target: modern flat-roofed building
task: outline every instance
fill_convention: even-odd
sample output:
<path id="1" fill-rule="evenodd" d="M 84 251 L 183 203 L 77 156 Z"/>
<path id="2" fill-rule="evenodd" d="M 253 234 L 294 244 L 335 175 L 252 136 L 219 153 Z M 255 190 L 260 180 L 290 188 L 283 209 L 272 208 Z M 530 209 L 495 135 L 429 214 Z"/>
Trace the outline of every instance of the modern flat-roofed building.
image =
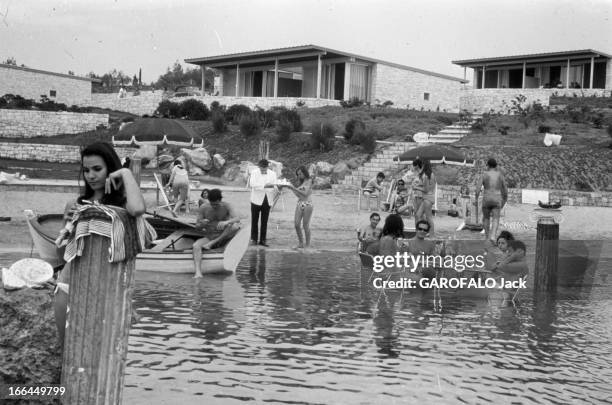
<path id="1" fill-rule="evenodd" d="M 315 105 L 336 104 L 341 100 L 357 99 L 375 104 L 390 101 L 394 106 L 415 108 L 457 110 L 460 90 L 466 80 L 412 67 L 313 45 L 292 47 L 187 59 L 185 62 L 201 66 L 203 74 L 206 67 L 214 69 L 217 75 L 213 95 L 222 97 L 245 98 L 257 98 L 260 104 L 282 99 L 313 101 Z"/>
<path id="2" fill-rule="evenodd" d="M 528 102 L 538 101 L 544 105 L 548 104 L 551 95 L 585 96 L 609 94 L 612 89 L 612 56 L 606 53 L 590 49 L 569 51 L 457 60 L 451 62 L 464 68 L 464 77 L 468 67 L 474 70 L 472 88 L 462 92 L 460 108 L 482 112 L 503 109 L 503 104 L 520 94 L 526 97 Z"/>

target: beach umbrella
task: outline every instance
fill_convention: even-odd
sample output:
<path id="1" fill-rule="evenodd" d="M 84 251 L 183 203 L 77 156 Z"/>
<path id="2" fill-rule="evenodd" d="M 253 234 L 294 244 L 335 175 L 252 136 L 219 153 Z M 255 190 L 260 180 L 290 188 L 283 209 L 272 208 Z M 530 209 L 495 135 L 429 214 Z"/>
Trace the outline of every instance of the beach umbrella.
<path id="1" fill-rule="evenodd" d="M 113 138 L 113 142 L 117 145 L 129 143 L 133 143 L 137 144 L 142 143 L 152 143 L 161 145 L 166 144 L 172 144 L 180 146 L 190 146 L 196 144 L 201 144 L 202 138 L 190 127 L 180 120 L 163 118 L 138 118 L 133 122 L 122 126 L 117 135 Z"/>
<path id="2" fill-rule="evenodd" d="M 474 166 L 474 159 L 467 159 L 461 149 L 455 147 L 444 145 L 434 144 L 432 145 L 420 146 L 409 150 L 394 158 L 399 164 L 407 164 L 418 158 L 430 160 L 433 163 L 441 163 L 459 165 Z"/>

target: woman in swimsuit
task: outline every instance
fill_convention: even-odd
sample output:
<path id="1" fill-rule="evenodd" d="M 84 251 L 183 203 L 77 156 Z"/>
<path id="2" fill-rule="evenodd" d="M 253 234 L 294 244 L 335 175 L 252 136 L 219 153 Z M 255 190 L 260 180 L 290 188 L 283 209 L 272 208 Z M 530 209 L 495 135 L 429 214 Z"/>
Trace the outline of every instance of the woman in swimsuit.
<path id="1" fill-rule="evenodd" d="M 434 225 L 432 208 L 435 202 L 434 192 L 436 183 L 431 164 L 429 160 L 423 160 L 422 168 L 418 176 L 422 183 L 422 201 L 417 210 L 415 216 L 415 222 L 423 219 L 427 220 L 430 226 L 429 236 L 434 236 Z"/>
<path id="2" fill-rule="evenodd" d="M 312 180 L 306 167 L 301 165 L 296 171 L 296 176 L 300 185 L 296 187 L 290 184 L 282 186 L 291 189 L 298 199 L 295 212 L 294 223 L 299 242 L 295 249 L 309 248 L 311 239 L 310 222 L 313 211 L 313 205 L 311 197 L 312 191 Z M 302 225 L 303 227 L 303 235 L 302 232 Z"/>

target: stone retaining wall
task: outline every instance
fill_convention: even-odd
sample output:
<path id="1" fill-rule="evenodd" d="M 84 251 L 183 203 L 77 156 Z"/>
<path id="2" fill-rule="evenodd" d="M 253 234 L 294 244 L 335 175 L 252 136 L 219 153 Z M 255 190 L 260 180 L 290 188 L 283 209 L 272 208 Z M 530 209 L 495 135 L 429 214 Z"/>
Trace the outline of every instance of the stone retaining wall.
<path id="1" fill-rule="evenodd" d="M 600 97 L 611 92 L 609 90 L 597 89 L 505 89 L 462 89 L 460 95 L 460 106 L 462 110 L 479 113 L 489 112 L 491 110 L 498 112 L 507 113 L 512 100 L 521 95 L 525 96 L 527 104 L 537 101 L 544 106 L 549 106 L 549 101 L 551 96 L 586 97 L 596 96 Z"/>
<path id="2" fill-rule="evenodd" d="M 552 202 L 560 200 L 563 206 L 585 206 L 612 207 L 612 192 L 582 192 L 570 190 L 549 190 L 549 198 Z M 460 186 L 444 185 L 438 185 L 438 210 L 447 210 L 453 198 L 459 198 L 460 194 Z M 522 189 L 514 188 L 508 190 L 508 201 L 511 203 L 521 203 L 522 199 Z"/>
<path id="3" fill-rule="evenodd" d="M 98 125 L 108 125 L 109 121 L 109 115 L 105 114 L 60 112 L 38 111 L 34 110 L 22 110 L 0 109 L 0 138 L 5 137 L 27 138 L 39 136 L 52 136 L 60 134 L 72 134 L 95 130 Z"/>
<path id="4" fill-rule="evenodd" d="M 76 163 L 80 162 L 80 154 L 81 146 L 65 145 L 41 144 L 11 143 L 0 142 L 0 159 L 8 159 L 32 161 L 41 161 L 63 163 Z M 116 147 L 115 149 L 120 158 L 132 155 L 135 149 L 127 147 Z"/>
<path id="5" fill-rule="evenodd" d="M 142 91 L 139 96 L 134 96 L 129 93 L 125 98 L 118 98 L 118 93 L 92 93 L 91 100 L 80 104 L 80 106 L 85 107 L 89 106 L 126 112 L 140 116 L 145 115 L 152 115 L 157 108 L 162 99 L 163 91 L 147 92 Z"/>
<path id="6" fill-rule="evenodd" d="M 239 97 L 217 96 L 194 96 L 190 97 L 183 97 L 169 98 L 168 100 L 179 103 L 191 98 L 200 101 L 209 107 L 212 102 L 217 101 L 220 105 L 224 105 L 228 107 L 234 104 L 241 104 L 246 105 L 251 108 L 259 107 L 266 109 L 277 106 L 283 106 L 289 108 L 296 107 L 298 102 L 306 107 L 338 106 L 340 101 L 334 100 L 307 98 L 281 97 L 277 98 L 259 97 Z M 155 111 L 163 98 L 163 91 L 157 91 L 153 92 L 141 92 L 140 95 L 134 96 L 129 93 L 125 98 L 118 98 L 116 93 L 108 94 L 96 93 L 92 94 L 91 101 L 80 104 L 80 106 L 90 106 L 109 109 L 131 113 L 137 115 L 152 115 Z"/>

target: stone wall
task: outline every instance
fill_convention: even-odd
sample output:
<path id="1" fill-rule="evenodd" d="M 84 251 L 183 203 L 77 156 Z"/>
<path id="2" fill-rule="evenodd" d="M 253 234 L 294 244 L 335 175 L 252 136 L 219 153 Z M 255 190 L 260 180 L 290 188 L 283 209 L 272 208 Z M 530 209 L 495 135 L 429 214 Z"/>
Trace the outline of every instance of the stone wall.
<path id="1" fill-rule="evenodd" d="M 80 154 L 81 146 L 65 145 L 42 144 L 12 143 L 0 142 L 0 159 L 8 159 L 32 161 L 41 161 L 63 163 L 76 163 L 80 162 Z M 135 149 L 127 147 L 116 147 L 115 149 L 120 158 L 132 155 Z"/>
<path id="2" fill-rule="evenodd" d="M 507 113 L 508 107 L 513 99 L 520 95 L 525 95 L 527 104 L 537 101 L 544 106 L 549 106 L 549 101 L 551 96 L 588 97 L 595 95 L 600 97 L 611 92 L 609 90 L 599 89 L 510 89 L 506 88 L 502 89 L 466 89 L 461 90 L 460 97 L 460 105 L 462 110 L 479 113 L 492 111 L 497 112 Z"/>
<path id="3" fill-rule="evenodd" d="M 550 201 L 556 201 L 560 200 L 563 206 L 585 206 L 612 207 L 612 192 L 582 192 L 570 190 L 549 190 L 549 197 Z M 444 185 L 438 185 L 438 210 L 447 210 L 453 198 L 459 198 L 460 194 L 460 186 Z M 508 202 L 513 203 L 521 203 L 522 199 L 522 189 L 514 188 L 508 190 Z"/>
<path id="4" fill-rule="evenodd" d="M 394 107 L 403 108 L 414 108 L 434 111 L 439 110 L 458 112 L 460 92 L 463 86 L 459 81 L 445 78 L 434 75 L 378 63 L 372 70 L 372 94 L 371 98 L 373 103 L 383 103 L 388 100 L 394 102 Z M 425 93 L 428 93 L 429 100 L 425 100 Z"/>
<path id="5" fill-rule="evenodd" d="M 91 80 L 86 78 L 56 73 L 9 65 L 0 64 L 0 96 L 7 94 L 19 95 L 27 99 L 32 99 L 38 102 L 43 95 L 58 103 L 63 103 L 69 106 L 82 104 L 87 104 L 91 97 Z M 55 91 L 55 97 L 51 94 Z"/>
<path id="6" fill-rule="evenodd" d="M 191 97 L 185 97 L 169 98 L 169 100 L 178 103 L 191 98 L 202 102 L 209 107 L 212 102 L 216 101 L 221 105 L 230 106 L 234 104 L 241 104 L 246 105 L 251 108 L 260 107 L 264 109 L 268 109 L 272 107 L 281 106 L 292 108 L 297 106 L 298 101 L 308 107 L 339 106 L 339 101 L 333 100 L 310 98 L 297 98 L 281 97 L 277 98 L 265 97 L 243 97 L 221 96 L 193 96 Z M 157 91 L 153 92 L 141 92 L 139 96 L 134 96 L 128 93 L 127 97 L 122 98 L 118 98 L 117 94 L 100 94 L 94 93 L 90 102 L 82 104 L 80 106 L 90 106 L 110 109 L 127 112 L 137 115 L 152 115 L 155 111 L 162 100 L 163 91 Z"/>
<path id="7" fill-rule="evenodd" d="M 313 98 L 291 97 L 280 97 L 276 98 L 270 97 L 242 97 L 220 96 L 203 96 L 201 97 L 190 97 L 200 100 L 209 107 L 212 102 L 216 101 L 221 105 L 230 106 L 236 104 L 241 104 L 246 105 L 251 108 L 260 107 L 264 109 L 268 109 L 272 107 L 278 107 L 282 106 L 290 109 L 291 108 L 296 107 L 298 102 L 303 103 L 303 106 L 312 108 L 328 106 L 338 106 L 340 105 L 338 100 L 319 99 Z M 172 101 L 179 102 L 187 98 L 173 98 Z"/>
<path id="8" fill-rule="evenodd" d="M 109 121 L 109 114 L 103 114 L 62 112 L 55 112 L 31 110 L 18 110 L 0 109 L 0 138 L 5 137 L 28 138 L 38 136 L 52 136 L 60 134 L 72 134 L 95 130 L 98 125 L 108 125 Z"/>
<path id="9" fill-rule="evenodd" d="M 126 112 L 140 116 L 145 115 L 152 115 L 162 100 L 163 91 L 147 91 L 135 96 L 128 92 L 127 97 L 119 98 L 117 93 L 95 93 L 91 95 L 91 99 L 84 103 L 79 106 L 85 107 L 90 106 Z"/>

